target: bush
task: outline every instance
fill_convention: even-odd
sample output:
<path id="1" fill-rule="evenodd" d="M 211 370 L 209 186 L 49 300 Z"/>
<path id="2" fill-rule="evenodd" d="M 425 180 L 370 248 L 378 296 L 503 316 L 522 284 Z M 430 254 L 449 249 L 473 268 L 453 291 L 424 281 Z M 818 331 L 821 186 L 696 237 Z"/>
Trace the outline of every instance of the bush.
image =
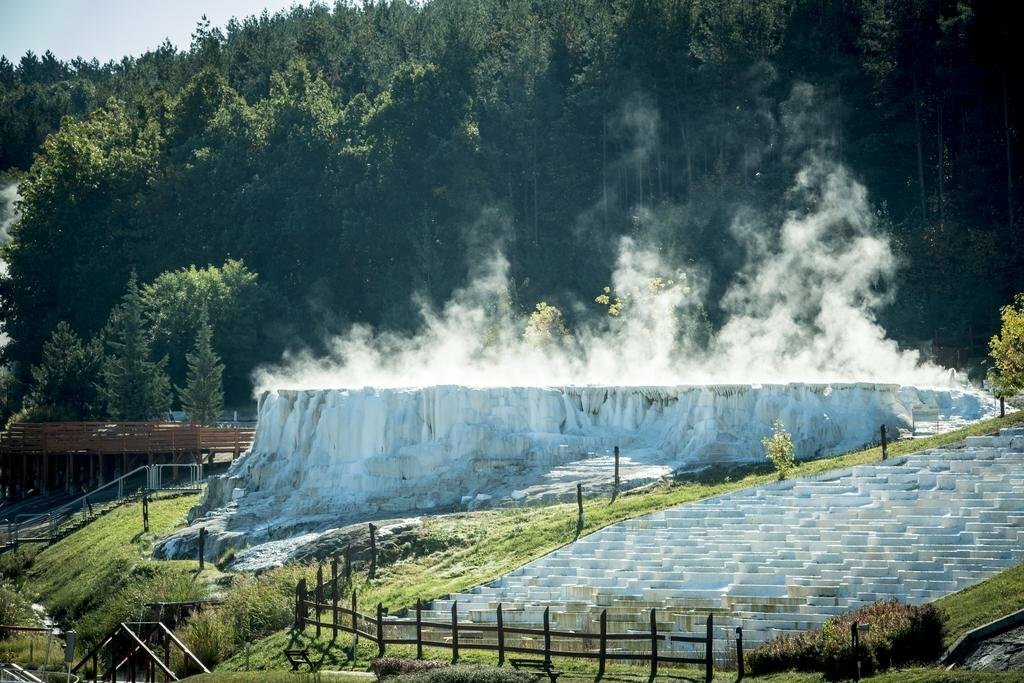
<path id="1" fill-rule="evenodd" d="M 791 434 L 786 431 L 781 421 L 775 420 L 772 427 L 772 435 L 763 439 L 762 443 L 765 449 L 767 457 L 771 462 L 778 473 L 779 480 L 786 479 L 787 474 L 795 465 L 795 451 Z"/>
<path id="2" fill-rule="evenodd" d="M 417 674 L 449 666 L 447 662 L 432 660 L 419 660 L 396 657 L 384 657 L 373 660 L 370 667 L 378 679 L 406 674 Z"/>
<path id="3" fill-rule="evenodd" d="M 0 624 L 13 625 L 33 625 L 38 622 L 31 609 L 30 602 L 20 594 L 13 585 L 5 581 L 0 584 Z M 4 631 L 0 633 L 0 639 L 9 636 L 12 632 Z"/>
<path id="4" fill-rule="evenodd" d="M 411 683 L 526 683 L 534 681 L 535 677 L 529 673 L 507 669 L 483 666 L 452 666 L 415 674 L 404 674 L 394 680 Z"/>
<path id="5" fill-rule="evenodd" d="M 215 609 L 206 608 L 199 611 L 192 616 L 181 629 L 179 633 L 181 638 L 196 657 L 206 666 L 211 669 L 231 655 L 234 651 L 237 634 L 231 622 L 222 618 Z"/>
<path id="6" fill-rule="evenodd" d="M 179 631 L 182 638 L 204 664 L 209 667 L 227 659 L 243 649 L 247 641 L 254 641 L 287 627 L 294 621 L 292 592 L 294 583 L 289 584 L 273 574 L 254 577 L 245 575 L 234 575 L 230 591 L 226 592 L 223 603 L 204 609 L 192 616 Z M 205 656 L 197 650 L 204 649 Z"/>
<path id="7" fill-rule="evenodd" d="M 830 679 L 852 678 L 857 666 L 851 642 L 851 623 L 866 623 L 871 627 L 860 636 L 862 675 L 867 676 L 890 668 L 934 661 L 942 654 L 945 616 L 933 605 L 912 606 L 899 603 L 895 600 L 877 602 L 851 613 L 829 619 L 820 630 L 781 637 L 752 650 L 745 658 L 752 675 L 762 675 L 794 669 L 807 672 L 821 671 Z"/>

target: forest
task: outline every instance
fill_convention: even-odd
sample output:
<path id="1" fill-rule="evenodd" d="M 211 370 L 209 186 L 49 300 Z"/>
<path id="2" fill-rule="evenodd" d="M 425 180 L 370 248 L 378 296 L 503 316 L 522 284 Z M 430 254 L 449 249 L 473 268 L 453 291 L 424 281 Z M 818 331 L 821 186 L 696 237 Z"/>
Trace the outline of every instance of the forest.
<path id="1" fill-rule="evenodd" d="M 294 349 L 322 350 L 326 340 L 355 323 L 405 331 L 418 325 L 417 299 L 440 304 L 465 283 L 473 262 L 499 247 L 510 261 L 510 292 L 525 311 L 541 300 L 558 304 L 572 324 L 608 283 L 617 241 L 624 234 L 653 243 L 676 263 L 693 264 L 706 280 L 706 313 L 712 328 L 723 321 L 717 302 L 743 263 L 732 221 L 745 208 L 781 217 L 787 190 L 808 155 L 825 155 L 844 165 L 867 189 L 878 225 L 887 233 L 901 264 L 880 322 L 902 345 L 930 347 L 944 362 L 962 365 L 985 354 L 1002 306 L 1024 287 L 1019 71 L 1011 69 L 1011 32 L 1021 19 L 1018 3 L 978 0 L 433 0 L 316 4 L 234 20 L 220 28 L 200 20 L 187 50 L 167 44 L 119 62 L 61 61 L 48 52 L 0 59 L 0 185 L 16 188 L 21 200 L 2 253 L 0 304 L 8 368 L 7 413 L 31 393 L 45 349 L 58 327 L 87 346 L 110 332 L 112 310 L 128 297 L 149 323 L 151 345 L 177 387 L 184 382 L 187 355 L 208 320 L 231 404 L 250 398 L 253 368 Z"/>

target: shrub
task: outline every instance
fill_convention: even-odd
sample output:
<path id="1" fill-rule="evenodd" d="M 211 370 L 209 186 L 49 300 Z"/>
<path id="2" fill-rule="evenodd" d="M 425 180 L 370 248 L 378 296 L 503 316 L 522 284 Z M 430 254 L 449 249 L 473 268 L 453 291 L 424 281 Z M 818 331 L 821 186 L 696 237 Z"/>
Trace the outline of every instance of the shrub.
<path id="1" fill-rule="evenodd" d="M 5 581 L 0 584 L 0 624 L 15 625 L 28 625 L 35 624 L 36 620 L 29 603 L 16 589 L 13 585 Z M 0 633 L 0 638 L 6 638 L 12 632 L 4 631 Z"/>
<path id="2" fill-rule="evenodd" d="M 419 660 L 396 657 L 383 657 L 372 660 L 371 669 L 379 680 L 392 676 L 421 673 L 449 666 L 447 662 L 432 660 Z"/>
<path id="3" fill-rule="evenodd" d="M 804 671 L 822 671 L 829 679 L 852 678 L 857 667 L 851 641 L 851 623 L 867 623 L 870 628 L 860 636 L 862 675 L 867 676 L 890 668 L 933 661 L 941 655 L 944 630 L 944 614 L 934 605 L 911 606 L 899 603 L 895 600 L 875 602 L 854 612 L 832 618 L 825 623 L 822 629 L 778 638 L 749 652 L 746 659 L 750 672 L 757 676 L 794 669 Z"/>
<path id="4" fill-rule="evenodd" d="M 795 466 L 795 451 L 791 434 L 786 431 L 781 421 L 775 420 L 772 427 L 772 435 L 763 439 L 762 443 L 765 449 L 767 457 L 772 463 L 778 474 L 779 479 L 785 479 L 789 470 Z"/>
<path id="5" fill-rule="evenodd" d="M 227 592 L 222 603 L 204 609 L 192 616 L 180 630 L 181 637 L 205 665 L 211 666 L 227 659 L 243 649 L 246 642 L 259 639 L 286 627 L 294 621 L 293 608 L 292 586 L 273 573 L 256 577 L 241 575 L 233 577 L 231 590 Z M 204 648 L 204 655 L 196 650 Z"/>
<path id="6" fill-rule="evenodd" d="M 192 616 L 180 630 L 180 635 L 182 639 L 195 656 L 209 668 L 212 668 L 231 655 L 234 651 L 237 634 L 230 620 L 223 619 L 221 615 L 214 609 L 207 608 L 199 611 Z"/>
<path id="7" fill-rule="evenodd" d="M 534 681 L 535 677 L 529 673 L 507 669 L 483 666 L 450 666 L 416 674 L 407 674 L 399 676 L 396 680 L 411 683 L 526 683 Z"/>

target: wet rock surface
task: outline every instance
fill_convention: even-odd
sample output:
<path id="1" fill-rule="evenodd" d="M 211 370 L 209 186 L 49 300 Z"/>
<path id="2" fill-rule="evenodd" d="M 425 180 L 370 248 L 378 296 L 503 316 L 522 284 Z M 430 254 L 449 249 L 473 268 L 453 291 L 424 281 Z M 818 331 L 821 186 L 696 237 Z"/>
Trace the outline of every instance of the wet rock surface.
<path id="1" fill-rule="evenodd" d="M 960 667 L 977 671 L 1013 671 L 1024 672 L 1024 625 L 992 637 L 980 643 L 976 648 L 963 662 Z"/>

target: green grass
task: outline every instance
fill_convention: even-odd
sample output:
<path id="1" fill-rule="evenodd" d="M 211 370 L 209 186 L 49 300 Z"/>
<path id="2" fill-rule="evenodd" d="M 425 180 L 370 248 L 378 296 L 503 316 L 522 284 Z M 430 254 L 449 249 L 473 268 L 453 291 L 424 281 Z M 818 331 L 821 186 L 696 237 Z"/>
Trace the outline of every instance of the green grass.
<path id="1" fill-rule="evenodd" d="M 188 509 L 198 501 L 197 494 L 152 500 L 150 504 L 150 533 L 142 533 L 141 503 L 131 503 L 118 507 L 49 547 L 37 552 L 22 577 L 22 591 L 48 608 L 48 612 L 76 629 L 84 647 L 95 642 L 122 620 L 138 620 L 143 603 L 164 600 L 186 600 L 206 597 L 220 573 L 210 569 L 199 574 L 197 561 L 154 561 L 150 559 L 154 542 L 184 524 Z"/>
<path id="2" fill-rule="evenodd" d="M 361 612 L 370 613 L 378 601 L 394 612 L 414 605 L 417 598 L 428 600 L 459 592 L 489 581 L 575 540 L 575 504 L 560 505 L 486 511 L 426 518 L 422 534 L 401 560 L 378 569 L 377 578 L 371 581 L 362 574 L 353 575 Z M 614 523 L 684 503 L 691 502 L 743 488 L 768 484 L 777 478 L 766 466 L 710 470 L 698 476 L 640 492 L 626 493 L 613 502 L 603 499 L 586 501 L 584 508 L 585 518 L 584 535 Z M 890 458 L 955 443 L 968 436 L 994 433 L 1002 427 L 1024 424 L 1024 413 L 1014 413 L 1006 417 L 987 420 L 956 431 L 921 439 L 899 441 L 890 444 Z M 799 463 L 790 475 L 794 478 L 881 460 L 880 446 L 836 457 Z M 293 637 L 289 631 L 281 631 L 252 644 L 252 668 L 272 670 L 288 667 L 282 653 Z M 329 637 L 308 644 L 324 658 L 326 668 L 351 666 L 339 647 L 329 647 Z M 302 576 L 313 581 L 314 568 L 293 566 L 276 570 L 295 580 Z M 239 670 L 245 665 L 242 656 L 236 655 L 220 665 L 222 670 Z M 361 653 L 356 666 L 366 668 L 369 658 Z"/>
<path id="3" fill-rule="evenodd" d="M 153 501 L 150 506 L 151 533 L 141 534 L 141 509 L 137 503 L 118 508 L 43 551 L 7 560 L 26 591 L 76 628 L 85 642 L 94 641 L 120 620 L 137 619 L 142 602 L 193 599 L 219 592 L 229 598 L 251 591 L 290 591 L 299 577 L 313 578 L 312 566 L 289 566 L 268 572 L 257 585 L 231 580 L 211 568 L 199 575 L 195 561 L 154 562 L 149 558 L 154 542 L 184 523 L 186 511 L 198 501 L 195 495 Z M 401 558 L 378 569 L 378 577 L 370 582 L 362 572 L 354 576 L 361 610 L 369 613 L 378 601 L 395 611 L 414 605 L 417 598 L 430 600 L 487 582 L 575 540 L 575 504 L 473 512 L 426 518 L 417 540 L 400 549 Z M 625 493 L 612 503 L 607 498 L 586 500 L 584 535 L 621 520 L 740 489 L 770 483 L 777 477 L 765 466 L 718 468 L 639 492 Z M 318 640 L 308 634 L 296 636 L 287 629 L 253 641 L 250 665 L 253 670 L 280 671 L 290 668 L 281 652 L 290 643 L 307 643 L 328 669 L 366 669 L 376 649 L 362 647 L 354 664 L 342 652 L 343 638 L 331 645 L 329 635 Z M 1002 427 L 1024 423 L 1024 413 L 1015 413 L 940 436 L 890 443 L 890 457 L 955 443 L 966 436 L 992 433 Z M 790 476 L 801 477 L 880 460 L 880 449 L 875 447 L 828 459 L 799 463 Z M 589 663 L 571 659 L 563 667 L 573 675 L 594 677 Z M 626 667 L 611 668 L 609 675 L 628 680 L 646 676 L 642 668 Z M 237 653 L 221 665 L 219 673 L 245 669 L 244 654 Z M 956 609 L 965 615 L 957 624 L 988 617 L 968 616 L 969 603 Z M 466 655 L 466 661 L 490 662 L 481 652 Z M 222 680 L 253 680 L 253 673 L 240 673 L 241 679 Z M 790 680 L 820 680 L 813 676 Z"/>
<path id="4" fill-rule="evenodd" d="M 915 668 L 895 671 L 861 679 L 873 683 L 1008 683 L 1022 681 L 1020 672 L 999 673 L 964 671 L 948 671 L 932 668 Z M 253 671 L 240 673 L 216 672 L 183 679 L 191 683 L 247 683 L 252 680 L 267 683 L 314 683 L 321 681 L 363 682 L 374 679 L 366 674 L 325 671 L 317 675 Z M 791 672 L 758 677 L 747 677 L 760 683 L 828 683 L 820 674 Z M 626 671 L 627 667 L 618 667 L 600 680 L 611 683 L 629 681 L 637 682 L 649 680 L 646 670 Z M 658 680 L 703 681 L 702 671 L 669 669 L 658 676 Z M 596 680 L 593 672 L 582 675 L 567 673 L 558 679 L 567 683 L 580 682 L 592 683 Z M 718 672 L 713 679 L 717 683 L 736 683 L 736 672 Z"/>
<path id="5" fill-rule="evenodd" d="M 947 616 L 947 633 L 944 639 L 944 645 L 948 647 L 967 631 L 1018 610 L 1024 608 L 1024 564 L 1020 564 L 980 583 L 937 600 L 936 604 L 943 609 Z"/>

